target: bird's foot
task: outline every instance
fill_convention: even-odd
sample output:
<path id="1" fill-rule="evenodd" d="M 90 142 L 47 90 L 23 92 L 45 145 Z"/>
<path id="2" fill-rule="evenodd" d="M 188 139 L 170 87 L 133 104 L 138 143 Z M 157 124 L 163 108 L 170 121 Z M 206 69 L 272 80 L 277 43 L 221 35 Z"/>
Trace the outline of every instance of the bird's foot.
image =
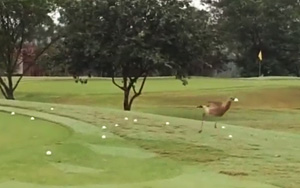
<path id="1" fill-rule="evenodd" d="M 217 124 L 215 124 L 214 128 L 217 128 Z"/>
<path id="2" fill-rule="evenodd" d="M 199 130 L 198 133 L 202 133 L 202 130 Z"/>

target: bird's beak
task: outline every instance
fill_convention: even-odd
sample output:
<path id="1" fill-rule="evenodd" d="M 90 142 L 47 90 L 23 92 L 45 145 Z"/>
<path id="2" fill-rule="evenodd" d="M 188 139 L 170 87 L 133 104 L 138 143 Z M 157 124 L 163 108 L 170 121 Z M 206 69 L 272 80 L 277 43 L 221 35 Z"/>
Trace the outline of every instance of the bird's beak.
<path id="1" fill-rule="evenodd" d="M 236 99 L 235 97 L 234 102 L 238 102 L 239 101 L 237 97 Z"/>

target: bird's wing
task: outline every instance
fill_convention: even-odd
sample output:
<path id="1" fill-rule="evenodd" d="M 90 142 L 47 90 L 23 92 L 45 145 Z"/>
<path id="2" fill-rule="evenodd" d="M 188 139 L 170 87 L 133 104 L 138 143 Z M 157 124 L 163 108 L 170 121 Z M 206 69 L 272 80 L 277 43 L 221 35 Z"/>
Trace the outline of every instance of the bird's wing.
<path id="1" fill-rule="evenodd" d="M 209 105 L 209 106 L 214 107 L 218 107 L 222 106 L 222 102 L 212 101 L 208 101 Z"/>

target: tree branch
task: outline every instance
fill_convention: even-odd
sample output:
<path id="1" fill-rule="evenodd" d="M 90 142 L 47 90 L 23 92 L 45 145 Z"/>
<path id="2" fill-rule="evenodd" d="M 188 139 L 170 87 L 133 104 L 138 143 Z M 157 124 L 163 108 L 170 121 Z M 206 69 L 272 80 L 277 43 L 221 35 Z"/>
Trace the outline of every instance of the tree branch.
<path id="1" fill-rule="evenodd" d="M 8 88 L 6 84 L 0 75 L 0 86 L 1 92 L 6 99 L 7 97 L 7 93 L 5 92 Z M 4 90 L 3 88 L 4 86 Z"/>
<path id="2" fill-rule="evenodd" d="M 4 87 L 5 91 L 6 89 L 7 91 L 8 87 L 0 75 L 0 85 Z"/>
<path id="3" fill-rule="evenodd" d="M 7 95 L 2 86 L 2 84 L 0 84 L 0 88 L 1 92 L 6 99 L 7 97 Z"/>
<path id="4" fill-rule="evenodd" d="M 131 106 L 135 98 L 136 98 L 141 95 L 143 89 L 147 78 L 147 74 L 146 74 L 143 79 L 142 83 L 138 92 L 136 92 L 135 87 L 133 87 L 134 93 L 135 93 L 131 99 L 130 98 L 129 106 Z"/>
<path id="5" fill-rule="evenodd" d="M 147 75 L 144 76 L 146 77 L 144 77 L 141 85 L 139 90 L 138 95 L 140 95 L 141 94 L 145 84 L 147 77 Z"/>
<path id="6" fill-rule="evenodd" d="M 135 94 L 137 94 L 137 92 L 134 84 L 132 87 Z"/>
<path id="7" fill-rule="evenodd" d="M 30 70 L 30 68 L 34 65 L 36 65 L 36 63 L 35 63 L 40 56 L 53 44 L 58 40 L 59 40 L 60 36 L 57 37 L 44 47 L 43 50 L 39 51 L 41 52 L 37 54 L 39 55 L 36 55 L 33 61 L 35 62 L 33 63 L 28 66 L 27 66 L 25 70 L 23 70 L 23 74 L 19 77 L 14 87 L 13 86 L 13 91 L 15 91 L 15 90 L 18 86 L 20 82 L 23 77 L 24 73 L 25 73 Z"/>
<path id="8" fill-rule="evenodd" d="M 128 88 L 131 88 L 132 87 L 134 92 L 136 93 L 135 88 L 134 82 L 135 84 L 137 80 L 140 76 L 136 77 L 133 78 L 129 77 L 130 82 Z"/>
<path id="9" fill-rule="evenodd" d="M 141 77 L 144 73 L 147 78 L 147 73 L 149 70 L 150 69 L 140 67 L 141 71 L 139 75 L 134 77 L 134 78 L 129 77 L 130 81 L 130 83 L 129 88 L 130 88 L 132 87 L 135 94 L 139 93 L 137 92 L 134 84 L 135 83 L 136 83 L 140 76 Z"/>
<path id="10" fill-rule="evenodd" d="M 122 90 L 124 90 L 124 87 L 121 86 L 116 83 L 115 78 L 113 73 L 112 78 L 112 80 L 113 84 Z"/>
<path id="11" fill-rule="evenodd" d="M 51 42 L 44 47 L 43 50 L 42 50 L 35 56 L 34 61 L 35 63 L 43 53 L 49 48 L 57 41 L 62 37 L 60 35 L 56 37 L 52 40 L 51 41 Z"/>

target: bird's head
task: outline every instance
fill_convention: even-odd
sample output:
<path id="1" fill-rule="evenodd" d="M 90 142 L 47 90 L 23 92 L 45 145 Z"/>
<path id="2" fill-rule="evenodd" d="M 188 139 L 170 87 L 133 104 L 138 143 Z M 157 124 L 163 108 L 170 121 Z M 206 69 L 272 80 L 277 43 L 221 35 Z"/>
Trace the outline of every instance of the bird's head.
<path id="1" fill-rule="evenodd" d="M 238 98 L 234 97 L 230 97 L 230 101 L 237 102 L 239 101 Z"/>

